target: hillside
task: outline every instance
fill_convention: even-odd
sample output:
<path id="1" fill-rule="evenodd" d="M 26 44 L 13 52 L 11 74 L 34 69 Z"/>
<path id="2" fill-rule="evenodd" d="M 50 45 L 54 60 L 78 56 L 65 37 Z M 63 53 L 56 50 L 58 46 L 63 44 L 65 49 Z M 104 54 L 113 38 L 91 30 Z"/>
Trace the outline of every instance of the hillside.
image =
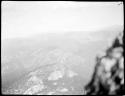
<path id="1" fill-rule="evenodd" d="M 67 32 L 56 34 L 58 33 L 49 33 L 38 35 L 28 38 L 16 38 L 5 40 L 2 41 L 2 71 L 2 86 L 3 92 L 7 93 L 11 91 L 12 90 L 13 91 L 18 87 L 19 90 L 23 90 L 25 89 L 30 90 L 33 88 L 29 89 L 32 86 L 27 84 L 30 77 L 28 77 L 32 72 L 36 72 L 35 78 L 39 78 L 39 76 L 37 77 L 36 75 L 40 74 L 42 80 L 44 79 L 45 81 L 42 81 L 45 86 L 50 83 L 45 83 L 45 82 L 49 76 L 51 73 L 59 75 L 59 77 L 64 77 L 63 79 L 59 79 L 59 82 L 65 82 L 66 84 L 67 85 L 69 81 L 70 87 L 73 83 L 76 88 L 77 84 L 79 86 L 77 90 L 79 91 L 81 89 L 81 85 L 83 86 L 89 81 L 94 69 L 95 63 L 95 56 L 100 52 L 101 52 L 107 48 L 110 44 L 115 36 L 121 31 L 121 27 L 116 28 L 114 27 L 110 27 L 104 30 L 102 30 L 94 32 Z M 66 77 L 68 73 L 72 73 L 77 74 L 78 78 L 71 79 Z M 48 93 L 46 93 L 50 91 L 43 91 L 43 92 L 39 94 L 55 94 L 52 92 Z M 22 85 L 25 85 L 26 83 L 26 87 L 22 87 Z M 38 88 L 41 85 L 39 85 L 34 88 Z M 21 94 L 26 92 L 22 91 L 21 91 L 22 93 L 18 92 Z M 80 92 L 76 92 L 76 94 L 81 94 Z M 74 94 L 71 92 L 69 93 L 65 93 L 68 94 Z M 71 84 L 70 85 L 70 81 L 73 80 Z M 73 90 L 71 89 L 64 89 L 67 90 Z M 116 30 L 114 31 L 113 32 L 113 28 Z M 56 75 L 51 75 L 55 76 L 56 79 Z M 59 89 L 54 89 L 57 90 L 61 90 Z M 59 67 L 59 71 L 57 70 Z M 25 93 L 30 92 L 28 91 Z M 75 82 L 80 82 L 78 83 Z M 37 93 L 32 93 L 35 94 Z"/>

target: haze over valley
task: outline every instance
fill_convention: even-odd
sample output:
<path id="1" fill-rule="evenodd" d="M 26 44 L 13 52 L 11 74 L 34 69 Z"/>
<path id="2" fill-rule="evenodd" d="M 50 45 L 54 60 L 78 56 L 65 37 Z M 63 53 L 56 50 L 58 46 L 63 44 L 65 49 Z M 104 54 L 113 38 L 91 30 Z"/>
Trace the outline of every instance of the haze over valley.
<path id="1" fill-rule="evenodd" d="M 41 94 L 45 95 L 66 94 L 77 94 L 84 94 L 84 86 L 89 82 L 94 70 L 95 62 L 95 58 L 98 54 L 102 54 L 111 44 L 116 36 L 123 31 L 123 8 L 122 3 L 119 7 L 118 2 L 107 2 L 103 3 L 99 2 L 62 2 L 64 1 L 58 2 L 27 2 L 15 2 L 2 2 L 2 24 L 1 59 L 1 63 L 2 85 L 2 94 Z"/>

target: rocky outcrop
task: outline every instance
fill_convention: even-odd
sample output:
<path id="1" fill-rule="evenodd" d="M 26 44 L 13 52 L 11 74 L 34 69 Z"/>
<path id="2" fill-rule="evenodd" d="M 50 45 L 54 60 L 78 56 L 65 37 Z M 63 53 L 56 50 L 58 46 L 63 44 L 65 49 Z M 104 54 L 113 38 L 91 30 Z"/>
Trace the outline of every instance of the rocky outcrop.
<path id="1" fill-rule="evenodd" d="M 80 78 L 78 74 L 73 70 L 72 69 L 72 68 L 66 66 L 64 62 L 66 62 L 64 59 L 63 63 L 61 57 L 60 60 L 61 63 L 58 63 L 47 65 L 42 66 L 32 71 L 27 74 L 21 79 L 17 82 L 12 85 L 14 86 L 9 87 L 7 91 L 3 92 L 5 94 L 17 94 L 34 95 L 45 95 L 68 94 L 72 94 L 73 90 L 72 91 L 72 87 L 77 87 L 73 85 L 75 81 L 77 83 L 78 83 L 77 78 Z"/>
<path id="2" fill-rule="evenodd" d="M 105 54 L 104 54 L 97 56 L 96 60 L 96 64 L 92 79 L 91 80 L 85 87 L 86 93 L 88 95 L 104 95 L 102 94 L 109 95 L 115 95 L 124 94 L 125 89 L 124 88 L 124 64 L 123 47 L 123 33 L 121 33 L 117 36 L 119 37 L 116 37 L 114 41 L 111 45 L 106 51 Z"/>

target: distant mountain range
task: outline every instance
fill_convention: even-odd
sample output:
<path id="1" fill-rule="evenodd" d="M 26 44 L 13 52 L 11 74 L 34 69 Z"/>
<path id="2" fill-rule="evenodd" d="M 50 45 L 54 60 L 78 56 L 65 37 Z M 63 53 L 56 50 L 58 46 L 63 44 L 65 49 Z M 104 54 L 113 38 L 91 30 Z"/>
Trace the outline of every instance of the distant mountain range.
<path id="1" fill-rule="evenodd" d="M 15 90 L 16 87 L 12 87 L 13 86 L 22 86 L 17 82 L 22 82 L 24 83 L 20 83 L 23 85 L 26 83 L 29 78 L 28 76 L 33 72 L 40 71 L 41 75 L 40 76 L 47 79 L 51 73 L 61 75 L 62 73 L 69 74 L 66 72 L 77 74 L 76 76 L 79 76 L 80 80 L 84 81 L 83 84 L 87 83 L 92 74 L 94 66 L 94 59 L 96 55 L 97 54 L 103 50 L 105 50 L 110 44 L 117 34 L 121 31 L 123 31 L 123 26 L 112 26 L 110 27 L 99 31 L 93 32 L 68 32 L 57 34 L 59 33 L 53 33 L 49 34 L 49 33 L 38 35 L 35 36 L 30 38 L 18 38 L 12 39 L 2 40 L 2 63 L 2 87 L 5 91 L 4 90 L 5 93 L 9 90 L 8 87 L 9 86 L 13 88 L 10 89 Z M 46 76 L 45 78 L 43 74 L 47 73 L 48 71 L 47 78 Z M 31 88 L 26 91 L 26 93 L 33 89 L 35 88 Z M 39 85 L 34 87 L 37 89 L 41 85 Z M 55 72 L 56 68 L 57 69 L 60 68 L 59 71 Z M 48 93 L 45 94 L 55 94 L 52 92 Z M 44 70 L 41 74 L 40 70 Z M 62 69 L 65 69 L 65 72 L 62 71 Z M 23 88 L 21 90 L 25 90 L 24 86 Z M 68 90 L 64 88 L 63 91 L 66 90 L 64 91 Z M 75 79 L 72 79 L 77 81 L 76 77 Z M 43 93 L 40 94 L 44 94 L 44 91 Z"/>

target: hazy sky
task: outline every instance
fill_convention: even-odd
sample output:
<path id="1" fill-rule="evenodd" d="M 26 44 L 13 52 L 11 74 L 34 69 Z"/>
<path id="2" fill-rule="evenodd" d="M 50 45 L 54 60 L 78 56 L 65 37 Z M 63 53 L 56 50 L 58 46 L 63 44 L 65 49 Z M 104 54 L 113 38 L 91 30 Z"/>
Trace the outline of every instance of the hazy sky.
<path id="1" fill-rule="evenodd" d="M 39 1 L 33 2 L 35 1 L 3 1 L 2 4 L 2 38 L 23 37 L 32 35 L 37 33 L 44 32 L 54 32 L 59 31 L 57 32 L 70 31 L 92 31 L 100 29 L 104 27 L 105 27 L 117 24 L 118 25 L 123 25 L 123 4 L 120 4 L 120 2 L 85 2 L 57 1 L 50 2 L 46 1 L 39 2 Z"/>

